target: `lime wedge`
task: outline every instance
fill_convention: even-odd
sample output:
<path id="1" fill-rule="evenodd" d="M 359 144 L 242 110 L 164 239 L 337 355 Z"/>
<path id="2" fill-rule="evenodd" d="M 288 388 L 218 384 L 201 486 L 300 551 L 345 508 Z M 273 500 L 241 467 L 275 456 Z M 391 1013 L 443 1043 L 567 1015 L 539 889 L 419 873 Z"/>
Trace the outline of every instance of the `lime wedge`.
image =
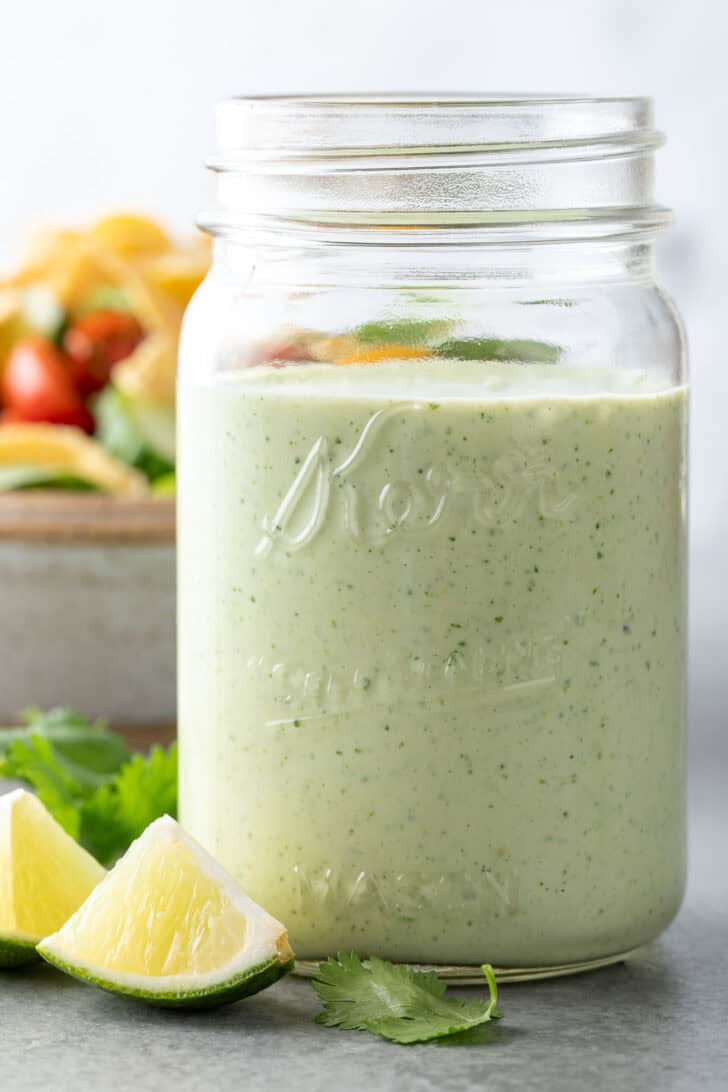
<path id="1" fill-rule="evenodd" d="M 26 941 L 19 938 L 8 937 L 0 940 L 0 968 L 5 969 L 20 966 L 38 959 L 36 944 L 32 941 Z"/>
<path id="2" fill-rule="evenodd" d="M 36 958 L 35 946 L 40 939 L 63 925 L 106 874 L 104 869 L 61 828 L 35 796 L 22 789 L 0 797 L 0 967 L 16 966 Z"/>
<path id="3" fill-rule="evenodd" d="M 290 971 L 294 961 L 285 927 L 250 899 L 231 878 L 175 821 L 166 815 L 152 823 L 76 913 L 54 935 L 46 938 L 37 948 L 43 958 L 70 975 L 108 991 L 168 1007 L 211 1007 L 237 1000 L 265 988 Z"/>

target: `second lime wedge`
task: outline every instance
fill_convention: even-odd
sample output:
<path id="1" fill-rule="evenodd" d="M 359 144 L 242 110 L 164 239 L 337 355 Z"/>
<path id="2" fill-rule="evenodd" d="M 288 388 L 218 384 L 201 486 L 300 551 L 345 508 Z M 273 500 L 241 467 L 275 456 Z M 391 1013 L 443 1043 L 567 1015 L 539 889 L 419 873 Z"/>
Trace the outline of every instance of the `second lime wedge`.
<path id="1" fill-rule="evenodd" d="M 104 869 L 61 828 L 35 796 L 23 789 L 0 796 L 0 967 L 16 966 L 36 958 L 36 944 L 44 936 L 63 925 L 106 874 Z"/>

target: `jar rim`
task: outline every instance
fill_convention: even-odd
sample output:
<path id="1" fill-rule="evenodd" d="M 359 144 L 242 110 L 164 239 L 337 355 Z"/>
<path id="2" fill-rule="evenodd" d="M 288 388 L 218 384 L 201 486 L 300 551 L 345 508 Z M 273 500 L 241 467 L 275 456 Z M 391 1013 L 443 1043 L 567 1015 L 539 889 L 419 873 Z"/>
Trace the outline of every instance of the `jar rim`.
<path id="1" fill-rule="evenodd" d="M 394 93 L 259 95 L 230 97 L 217 106 L 218 157 L 212 160 L 212 166 L 224 166 L 225 159 L 285 159 L 291 156 L 311 157 L 362 152 L 383 153 L 390 149 L 414 155 L 430 155 L 437 149 L 495 150 L 506 147 L 535 148 L 562 144 L 609 142 L 629 136 L 631 142 L 657 145 L 663 137 L 653 127 L 653 100 L 646 96 L 591 96 L 571 94 L 536 95 L 512 93 L 408 92 Z"/>
<path id="2" fill-rule="evenodd" d="M 217 151 L 207 164 L 218 177 L 218 208 L 202 218 L 203 227 L 234 226 L 258 217 L 290 223 L 372 226 L 445 227 L 463 221 L 493 226 L 494 221 L 590 218 L 603 224 L 605 210 L 623 223 L 626 210 L 646 210 L 649 221 L 665 212 L 652 202 L 652 157 L 664 138 L 653 126 L 653 103 L 650 97 L 439 92 L 355 93 L 349 94 L 252 95 L 226 99 L 217 106 Z"/>

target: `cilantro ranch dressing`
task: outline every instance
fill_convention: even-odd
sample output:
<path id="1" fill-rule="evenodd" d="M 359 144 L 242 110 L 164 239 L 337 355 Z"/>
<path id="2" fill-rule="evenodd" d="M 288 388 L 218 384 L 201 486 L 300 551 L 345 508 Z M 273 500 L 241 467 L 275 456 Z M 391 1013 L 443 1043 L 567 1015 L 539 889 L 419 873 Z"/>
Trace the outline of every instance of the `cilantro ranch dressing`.
<path id="1" fill-rule="evenodd" d="M 577 962 L 633 948 L 667 923 L 675 912 L 682 886 L 682 675 L 683 627 L 681 473 L 685 392 L 653 389 L 638 377 L 623 377 L 617 394 L 575 393 L 537 396 L 480 393 L 482 365 L 462 362 L 456 394 L 449 389 L 450 364 L 362 366 L 343 380 L 332 366 L 249 370 L 182 393 L 180 426 L 187 439 L 181 482 L 182 612 L 196 621 L 182 632 L 180 667 L 183 709 L 182 822 L 289 930 L 299 958 L 353 948 L 398 960 L 464 964 L 488 958 L 506 966 Z"/>
<path id="2" fill-rule="evenodd" d="M 661 216 L 642 194 L 625 192 L 637 176 L 593 151 L 616 203 L 610 215 L 510 225 L 502 209 L 464 235 L 433 209 L 421 231 L 299 223 L 289 240 L 261 224 L 259 241 L 229 233 L 242 204 L 265 198 L 233 157 L 222 174 L 216 266 L 188 312 L 181 349 L 179 403 L 179 709 L 181 822 L 267 910 L 285 923 L 300 961 L 346 950 L 467 971 L 486 961 L 515 974 L 545 973 L 613 960 L 658 935 L 678 910 L 684 884 L 685 444 L 686 395 L 680 327 L 652 279 L 650 238 Z M 508 143 L 500 126 L 513 110 L 550 146 L 560 126 L 586 125 L 588 140 L 615 125 L 614 141 L 642 140 L 650 125 L 643 99 L 597 103 L 449 102 L 468 146 Z M 221 114 L 224 145 L 243 110 L 245 141 L 256 141 L 274 116 L 284 143 L 286 110 L 307 116 L 306 139 L 339 149 L 344 138 L 371 149 L 367 100 L 351 100 L 346 138 L 337 128 L 341 104 L 295 100 L 228 103 Z M 343 173 L 298 149 L 290 180 L 277 159 L 268 184 L 269 214 L 289 225 L 324 198 L 346 218 L 364 192 L 356 163 Z M 417 214 L 423 191 L 404 168 L 395 188 L 390 154 L 384 219 Z M 416 138 L 420 105 L 401 103 L 391 115 L 371 107 L 377 126 L 402 122 L 425 170 L 428 140 Z M 432 167 L 441 200 L 462 201 L 461 152 L 451 167 Z M 538 155 L 515 203 L 555 199 Z M 566 145 L 561 166 L 585 201 L 595 179 Z M 472 177 L 480 185 L 475 208 L 495 199 L 488 151 Z M 616 205 L 643 221 L 638 244 Z"/>

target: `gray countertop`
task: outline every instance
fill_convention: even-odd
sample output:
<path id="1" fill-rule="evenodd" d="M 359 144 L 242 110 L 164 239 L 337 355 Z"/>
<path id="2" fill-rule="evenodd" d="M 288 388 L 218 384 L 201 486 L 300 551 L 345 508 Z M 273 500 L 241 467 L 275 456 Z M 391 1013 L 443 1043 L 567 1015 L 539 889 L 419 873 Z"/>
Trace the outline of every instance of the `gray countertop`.
<path id="1" fill-rule="evenodd" d="M 691 802 L 691 880 L 685 905 L 677 921 L 658 943 L 625 964 L 567 979 L 502 987 L 501 998 L 505 1019 L 492 1029 L 475 1029 L 467 1042 L 406 1047 L 389 1044 L 366 1033 L 343 1032 L 314 1024 L 318 1001 L 308 982 L 291 978 L 235 1006 L 208 1014 L 182 1014 L 147 1008 L 75 983 L 44 967 L 0 975 L 0 1088 L 9 1092 L 53 1088 L 55 1092 L 136 1089 L 142 1092 L 294 1089 L 298 1092 L 326 1089 L 413 1090 L 529 1090 L 648 1090 L 697 1092 L 728 1089 L 728 794 L 725 764 L 715 763 L 694 775 Z"/>

